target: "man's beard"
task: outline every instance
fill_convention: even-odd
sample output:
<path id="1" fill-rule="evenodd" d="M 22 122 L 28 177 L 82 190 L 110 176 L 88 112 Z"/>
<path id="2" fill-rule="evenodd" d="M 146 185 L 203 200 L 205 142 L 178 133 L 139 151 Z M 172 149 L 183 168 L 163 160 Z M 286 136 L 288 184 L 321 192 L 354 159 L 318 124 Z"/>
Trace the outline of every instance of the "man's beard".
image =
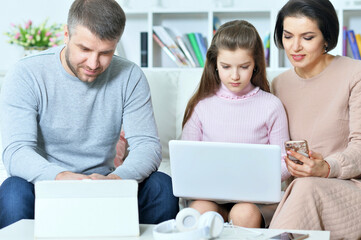
<path id="1" fill-rule="evenodd" d="M 79 77 L 76 70 L 71 63 L 69 57 L 69 49 L 67 48 L 65 52 L 65 57 L 66 63 L 68 67 L 77 78 L 79 78 Z"/>

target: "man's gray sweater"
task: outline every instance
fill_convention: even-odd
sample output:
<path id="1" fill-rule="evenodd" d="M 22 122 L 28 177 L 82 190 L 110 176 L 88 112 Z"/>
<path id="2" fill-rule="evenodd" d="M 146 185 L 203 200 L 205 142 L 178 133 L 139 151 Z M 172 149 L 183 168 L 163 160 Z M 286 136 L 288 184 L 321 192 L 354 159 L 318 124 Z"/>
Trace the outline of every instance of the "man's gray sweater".
<path id="1" fill-rule="evenodd" d="M 60 52 L 63 46 L 47 50 L 37 55 L 25 58 L 20 61 L 8 72 L 1 90 L 1 125 L 3 148 L 3 158 L 4 164 L 10 176 L 17 176 L 25 179 L 30 182 L 54 179 L 58 173 L 65 171 L 86 174 L 97 173 L 105 175 L 113 173 L 124 179 L 136 179 L 139 183 L 157 169 L 161 160 L 161 150 L 152 108 L 149 86 L 141 69 L 134 64 L 122 58 L 114 56 L 108 69 L 104 72 L 92 83 L 85 83 L 65 71 L 60 60 Z M 129 144 L 129 153 L 123 165 L 114 170 L 113 160 L 115 156 L 115 147 L 119 137 L 122 126 Z"/>

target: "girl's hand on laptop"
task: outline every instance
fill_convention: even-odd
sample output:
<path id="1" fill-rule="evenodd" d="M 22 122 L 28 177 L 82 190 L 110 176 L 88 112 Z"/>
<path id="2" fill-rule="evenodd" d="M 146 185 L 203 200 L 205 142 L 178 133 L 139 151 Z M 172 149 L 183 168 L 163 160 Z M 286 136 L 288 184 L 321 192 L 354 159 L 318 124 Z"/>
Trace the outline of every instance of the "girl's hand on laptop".
<path id="1" fill-rule="evenodd" d="M 286 162 L 288 170 L 291 174 L 292 175 L 296 177 L 308 177 L 312 176 L 317 177 L 328 177 L 330 168 L 329 169 L 329 164 L 324 160 L 322 155 L 318 153 L 310 151 L 309 153 L 310 157 L 310 158 L 306 157 L 303 155 L 293 151 L 291 150 L 287 152 L 287 153 L 292 156 L 303 162 L 303 165 L 298 164 L 292 161 L 287 157 L 285 157 Z"/>
<path id="2" fill-rule="evenodd" d="M 55 179 L 56 180 L 77 180 L 90 179 L 90 177 L 86 175 L 82 174 L 74 173 L 69 171 L 65 171 L 63 172 L 62 172 L 58 174 L 57 175 Z"/>

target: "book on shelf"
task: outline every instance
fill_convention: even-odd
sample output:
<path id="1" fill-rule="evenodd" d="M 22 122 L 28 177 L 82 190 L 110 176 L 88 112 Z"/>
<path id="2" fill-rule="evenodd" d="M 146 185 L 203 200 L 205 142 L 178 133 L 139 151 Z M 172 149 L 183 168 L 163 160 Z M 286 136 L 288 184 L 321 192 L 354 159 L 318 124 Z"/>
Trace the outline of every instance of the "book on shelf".
<path id="1" fill-rule="evenodd" d="M 169 57 L 171 60 L 177 64 L 177 66 L 182 66 L 182 62 L 181 64 L 179 61 L 168 48 L 168 47 L 163 44 L 163 43 L 154 32 L 153 34 L 153 38 L 161 48 Z"/>
<path id="2" fill-rule="evenodd" d="M 347 36 L 352 52 L 354 59 L 356 59 L 360 60 L 361 58 L 360 56 L 360 52 L 358 48 L 356 40 L 354 31 L 352 30 L 348 30 L 347 32 Z"/>
<path id="3" fill-rule="evenodd" d="M 197 43 L 201 52 L 204 63 L 206 59 L 207 47 L 205 40 L 201 33 L 196 32 L 195 34 L 194 32 L 197 42 Z"/>
<path id="4" fill-rule="evenodd" d="M 183 67 L 190 67 L 190 65 L 187 60 L 184 54 L 176 43 L 170 35 L 170 33 L 162 26 L 153 26 L 153 31 L 157 36 L 162 43 L 166 46 L 175 57 L 180 64 L 178 64 L 178 66 Z"/>
<path id="5" fill-rule="evenodd" d="M 342 44 L 342 54 L 343 56 L 347 56 L 347 26 L 343 26 L 343 37 L 342 41 L 343 39 Z"/>
<path id="6" fill-rule="evenodd" d="M 140 51 L 141 57 L 141 67 L 148 67 L 148 32 L 141 32 L 140 41 L 141 42 L 140 45 L 141 45 L 140 47 L 141 53 Z"/>
<path id="7" fill-rule="evenodd" d="M 188 33 L 187 36 L 191 45 L 193 49 L 199 64 L 202 67 L 204 67 L 204 62 L 202 54 L 199 46 L 198 45 L 196 38 L 195 33 Z"/>
<path id="8" fill-rule="evenodd" d="M 191 48 L 190 45 L 186 45 L 185 38 L 182 37 L 179 33 L 168 28 L 165 28 L 165 29 L 172 39 L 174 39 L 176 43 L 180 49 L 183 53 L 189 66 L 193 67 L 197 67 L 197 65 L 195 59 L 196 59 L 190 52 Z"/>
<path id="9" fill-rule="evenodd" d="M 213 34 L 215 34 L 215 33 L 221 25 L 221 23 L 220 19 L 216 16 L 214 16 L 213 19 Z"/>
<path id="10" fill-rule="evenodd" d="M 185 42 L 181 36 L 176 36 L 177 41 L 179 46 L 187 58 L 189 62 L 189 64 L 193 67 L 197 67 L 197 66 L 193 58 L 193 57 L 190 52 Z"/>
<path id="11" fill-rule="evenodd" d="M 184 43 L 186 46 L 193 60 L 196 65 L 196 67 L 200 67 L 200 65 L 197 58 L 193 48 L 191 44 L 187 35 L 188 34 L 184 34 L 182 38 Z"/>
<path id="12" fill-rule="evenodd" d="M 361 58 L 361 35 L 359 34 L 355 34 L 355 37 L 359 52 Z"/>
<path id="13" fill-rule="evenodd" d="M 263 41 L 264 46 L 264 50 L 265 58 L 266 66 L 269 67 L 270 57 L 270 34 L 267 34 L 265 38 L 264 39 L 264 43 Z"/>

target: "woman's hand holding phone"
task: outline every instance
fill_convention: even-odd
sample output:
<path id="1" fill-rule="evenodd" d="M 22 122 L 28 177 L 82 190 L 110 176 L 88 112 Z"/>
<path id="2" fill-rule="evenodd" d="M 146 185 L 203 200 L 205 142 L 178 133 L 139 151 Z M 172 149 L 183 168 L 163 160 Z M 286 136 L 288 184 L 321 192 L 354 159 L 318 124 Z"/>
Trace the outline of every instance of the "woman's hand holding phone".
<path id="1" fill-rule="evenodd" d="M 290 174 L 296 177 L 308 177 L 312 176 L 319 177 L 328 177 L 329 171 L 329 167 L 328 163 L 324 160 L 322 155 L 316 152 L 308 151 L 308 157 L 303 153 L 299 153 L 290 149 L 286 149 L 287 153 L 285 160 L 288 170 Z M 297 162 L 289 159 L 292 157 L 292 159 L 296 159 L 300 162 L 303 164 L 295 163 Z"/>

